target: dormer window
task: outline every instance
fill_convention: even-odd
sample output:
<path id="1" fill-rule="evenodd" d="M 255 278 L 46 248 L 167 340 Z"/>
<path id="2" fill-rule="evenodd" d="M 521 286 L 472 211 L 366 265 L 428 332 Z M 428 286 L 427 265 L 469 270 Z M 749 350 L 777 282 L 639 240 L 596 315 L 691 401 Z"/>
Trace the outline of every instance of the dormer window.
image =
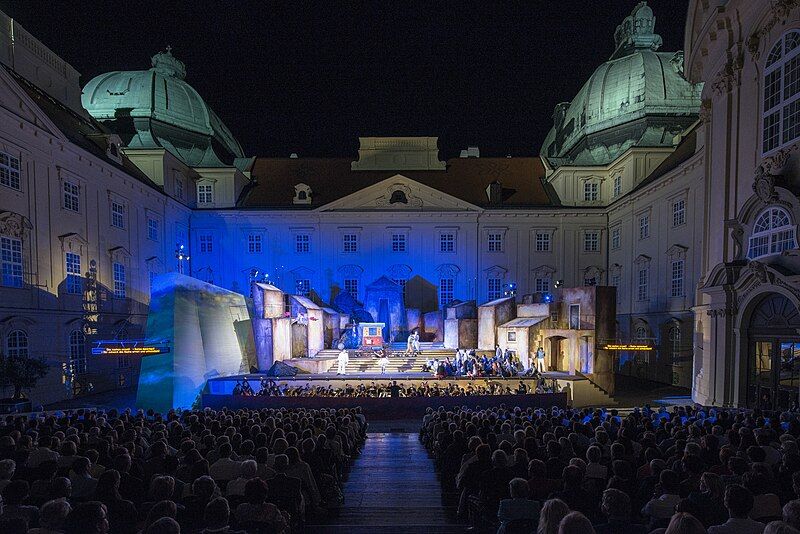
<path id="1" fill-rule="evenodd" d="M 301 183 L 294 185 L 295 192 L 293 200 L 293 204 L 311 204 L 312 200 L 312 190 L 308 185 Z"/>
<path id="2" fill-rule="evenodd" d="M 751 236 L 749 240 L 748 259 L 754 259 L 770 255 L 779 254 L 784 251 L 797 248 L 795 227 L 788 212 L 782 208 L 776 207 L 771 207 L 762 212 L 756 219 Z"/>

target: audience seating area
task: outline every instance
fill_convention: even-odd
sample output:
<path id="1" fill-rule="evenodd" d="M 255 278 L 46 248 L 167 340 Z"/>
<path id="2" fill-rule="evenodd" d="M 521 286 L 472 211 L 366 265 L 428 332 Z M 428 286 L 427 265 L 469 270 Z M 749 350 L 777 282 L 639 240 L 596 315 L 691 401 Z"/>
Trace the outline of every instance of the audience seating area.
<path id="1" fill-rule="evenodd" d="M 0 422 L 0 534 L 94 533 L 222 533 L 249 532 L 278 534 L 305 531 L 306 520 L 332 514 L 342 502 L 341 483 L 352 459 L 359 454 L 366 437 L 367 423 L 358 408 L 333 410 L 285 409 L 196 410 L 161 414 L 86 410 L 63 415 L 43 415 L 36 418 L 9 416 Z"/>
<path id="2" fill-rule="evenodd" d="M 457 492 L 459 517 L 476 532 L 559 534 L 642 534 L 646 533 L 701 534 L 800 533 L 800 453 L 797 440 L 800 435 L 800 424 L 793 413 L 767 418 L 756 412 L 678 408 L 654 411 L 645 406 L 622 418 L 616 411 L 501 408 L 428 410 L 421 425 L 420 439 L 434 459 L 444 492 Z"/>

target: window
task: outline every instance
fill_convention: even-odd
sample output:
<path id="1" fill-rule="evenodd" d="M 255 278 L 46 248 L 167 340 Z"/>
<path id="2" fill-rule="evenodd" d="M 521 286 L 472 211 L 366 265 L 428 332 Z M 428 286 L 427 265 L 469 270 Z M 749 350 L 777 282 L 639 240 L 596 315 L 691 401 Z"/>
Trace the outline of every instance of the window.
<path id="1" fill-rule="evenodd" d="M 11 357 L 18 357 L 27 358 L 29 355 L 29 346 L 27 333 L 21 330 L 16 330 L 9 333 L 6 340 L 6 356 Z"/>
<path id="2" fill-rule="evenodd" d="M 613 197 L 617 197 L 621 195 L 621 190 L 622 186 L 621 181 L 621 176 L 616 176 L 613 180 Z"/>
<path id="3" fill-rule="evenodd" d="M 69 294 L 82 294 L 82 289 L 81 264 L 81 259 L 79 255 L 75 253 L 68 252 L 65 254 L 66 276 L 66 292 Z"/>
<path id="4" fill-rule="evenodd" d="M 680 297 L 684 295 L 684 260 L 677 260 L 671 262 L 671 297 Z"/>
<path id="5" fill-rule="evenodd" d="M 494 300 L 499 298 L 503 295 L 502 286 L 502 280 L 498 278 L 488 278 L 488 285 L 487 296 L 489 300 Z"/>
<path id="6" fill-rule="evenodd" d="M 599 231 L 586 231 L 584 234 L 584 252 L 599 252 Z"/>
<path id="7" fill-rule="evenodd" d="M 511 330 L 507 332 L 507 341 L 510 342 L 516 342 L 516 331 Z"/>
<path id="8" fill-rule="evenodd" d="M 639 218 L 639 239 L 645 239 L 649 237 L 649 215 L 644 215 Z"/>
<path id="9" fill-rule="evenodd" d="M 198 184 L 197 189 L 198 204 L 209 204 L 213 203 L 213 184 Z"/>
<path id="10" fill-rule="evenodd" d="M 599 184 L 591 182 L 584 182 L 584 201 L 591 202 L 597 201 L 599 198 Z"/>
<path id="11" fill-rule="evenodd" d="M 407 283 L 407 279 L 401 278 L 399 279 L 392 279 L 393 282 L 401 286 L 403 295 L 405 298 L 405 292 Z"/>
<path id="12" fill-rule="evenodd" d="M 159 221 L 152 218 L 148 218 L 147 223 L 147 227 L 148 239 L 158 241 L 159 231 Z"/>
<path id="13" fill-rule="evenodd" d="M 260 254 L 262 251 L 262 236 L 259 234 L 248 234 L 248 253 L 253 254 Z"/>
<path id="14" fill-rule="evenodd" d="M 77 184 L 67 181 L 63 182 L 63 207 L 71 211 L 79 212 L 79 187 Z"/>
<path id="15" fill-rule="evenodd" d="M 310 279 L 296 279 L 296 291 L 298 295 L 304 296 L 308 296 L 310 292 Z"/>
<path id="16" fill-rule="evenodd" d="M 406 252 L 407 248 L 407 238 L 406 234 L 402 233 L 393 233 L 392 236 L 392 241 L 391 246 L 392 252 Z"/>
<path id="17" fill-rule="evenodd" d="M 492 232 L 488 234 L 488 252 L 502 252 L 503 248 L 503 234 L 498 232 Z"/>
<path id="18" fill-rule="evenodd" d="M 177 177 L 175 179 L 175 193 L 177 198 L 181 200 L 185 199 L 184 198 L 184 192 L 183 181 L 181 178 Z"/>
<path id="19" fill-rule="evenodd" d="M 679 361 L 680 357 L 681 347 L 681 330 L 679 326 L 675 325 L 670 328 L 668 332 L 668 339 L 670 343 L 671 358 L 674 363 Z"/>
<path id="20" fill-rule="evenodd" d="M 439 250 L 443 253 L 450 253 L 455 252 L 455 233 L 441 233 L 440 236 L 440 246 Z"/>
<path id="21" fill-rule="evenodd" d="M 616 227 L 611 229 L 611 248 L 614 250 L 619 249 L 621 245 L 621 231 L 620 227 Z"/>
<path id="22" fill-rule="evenodd" d="M 551 234 L 547 232 L 536 232 L 536 241 L 535 248 L 537 252 L 549 252 L 551 249 Z"/>
<path id="23" fill-rule="evenodd" d="M 6 287 L 23 287 L 22 240 L 4 236 L 0 238 L 0 254 L 2 261 L 2 285 Z"/>
<path id="24" fill-rule="evenodd" d="M 439 293 L 440 307 L 444 307 L 450 304 L 454 299 L 454 279 L 450 278 L 441 278 L 439 286 Z"/>
<path id="25" fill-rule="evenodd" d="M 643 301 L 649 299 L 649 267 L 641 267 L 638 272 L 637 297 L 638 301 Z"/>
<path id="26" fill-rule="evenodd" d="M 199 236 L 199 243 L 200 253 L 213 253 L 213 239 L 212 235 L 206 234 Z"/>
<path id="27" fill-rule="evenodd" d="M 611 286 L 619 288 L 620 284 L 621 278 L 620 274 L 617 272 L 615 272 L 611 274 L 610 279 L 610 284 Z"/>
<path id="28" fill-rule="evenodd" d="M 672 206 L 672 219 L 673 227 L 676 227 L 682 225 L 686 222 L 686 202 L 683 198 L 674 202 Z"/>
<path id="29" fill-rule="evenodd" d="M 764 76 L 764 88 L 762 118 L 762 151 L 766 153 L 783 146 L 800 137 L 800 31 L 792 30 L 784 35 L 774 46 L 768 56 Z"/>
<path id="30" fill-rule="evenodd" d="M 157 273 L 153 271 L 149 271 L 148 273 L 149 281 L 149 285 L 152 295 L 153 284 L 154 286 L 154 280 L 157 275 Z"/>
<path id="31" fill-rule="evenodd" d="M 125 266 L 122 264 L 114 262 L 113 267 L 114 293 L 114 298 L 123 299 L 126 297 L 126 277 Z"/>
<path id="32" fill-rule="evenodd" d="M 796 249 L 795 230 L 788 212 L 781 208 L 775 207 L 767 209 L 757 217 L 749 242 L 748 258 L 753 259 L 773 254 L 779 254 L 785 250 Z"/>
<path id="33" fill-rule="evenodd" d="M 634 333 L 634 339 L 639 340 L 637 341 L 642 341 L 646 340 L 650 338 L 649 330 L 647 326 L 643 324 L 640 324 L 636 326 Z"/>
<path id="34" fill-rule="evenodd" d="M 344 290 L 350 294 L 357 302 L 358 298 L 358 279 L 344 279 Z"/>
<path id="35" fill-rule="evenodd" d="M 80 330 L 72 330 L 69 335 L 69 344 L 68 349 L 69 363 L 71 371 L 76 374 L 85 373 L 87 361 L 85 346 L 85 334 Z"/>
<path id="36" fill-rule="evenodd" d="M 540 293 L 546 293 L 550 291 L 550 283 L 551 279 L 548 277 L 537 277 L 535 280 L 535 292 Z"/>
<path id="37" fill-rule="evenodd" d="M 16 190 L 20 190 L 20 160 L 17 158 L 7 153 L 0 152 L 0 185 L 2 185 Z"/>
<path id="38" fill-rule="evenodd" d="M 295 237 L 295 247 L 296 253 L 306 253 L 310 252 L 310 236 L 307 234 L 297 234 Z"/>
<path id="39" fill-rule="evenodd" d="M 112 214 L 111 223 L 115 228 L 125 229 L 125 208 L 123 204 L 116 202 L 112 201 L 111 206 L 111 216 Z"/>
<path id="40" fill-rule="evenodd" d="M 344 234 L 343 239 L 343 251 L 346 253 L 354 253 L 358 251 L 358 238 L 357 234 Z"/>

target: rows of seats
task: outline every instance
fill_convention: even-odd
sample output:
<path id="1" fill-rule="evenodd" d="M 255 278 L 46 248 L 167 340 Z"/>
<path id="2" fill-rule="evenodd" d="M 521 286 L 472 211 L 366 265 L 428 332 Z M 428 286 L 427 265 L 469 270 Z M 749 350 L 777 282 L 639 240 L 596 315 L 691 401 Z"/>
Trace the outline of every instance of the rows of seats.
<path id="1" fill-rule="evenodd" d="M 770 533 L 800 534 L 800 424 L 795 413 L 770 414 L 769 419 L 756 411 L 703 409 L 692 407 L 652 410 L 648 405 L 623 417 L 613 410 L 523 409 L 503 406 L 489 409 L 428 410 L 421 423 L 420 438 L 433 457 L 445 492 L 457 493 L 459 516 L 478 532 L 558 534 L 630 534 L 659 533 L 677 534 Z"/>
<path id="2" fill-rule="evenodd" d="M 251 532 L 283 534 L 303 531 L 307 519 L 333 513 L 342 502 L 342 480 L 353 458 L 360 453 L 368 426 L 359 409 L 327 410 L 287 409 L 196 410 L 156 413 L 81 410 L 70 413 L 32 417 L 8 416 L 0 424 L 0 534 L 45 534 L 58 532 L 81 534 L 113 532 L 122 534 Z"/>

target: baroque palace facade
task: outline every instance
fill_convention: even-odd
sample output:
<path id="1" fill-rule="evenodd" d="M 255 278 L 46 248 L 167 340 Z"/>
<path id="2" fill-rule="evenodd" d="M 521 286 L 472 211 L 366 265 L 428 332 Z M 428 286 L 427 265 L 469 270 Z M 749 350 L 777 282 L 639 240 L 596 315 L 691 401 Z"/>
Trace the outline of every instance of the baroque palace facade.
<path id="1" fill-rule="evenodd" d="M 344 158 L 246 158 L 232 133 L 186 81 L 186 67 L 168 51 L 154 55 L 151 69 L 108 72 L 79 87 L 78 72 L 14 22 L 0 13 L 0 231 L 4 277 L 0 289 L 0 335 L 5 353 L 43 355 L 54 363 L 54 370 L 32 396 L 47 403 L 87 390 L 126 386 L 137 381 L 138 362 L 90 356 L 92 340 L 143 338 L 152 277 L 174 270 L 247 294 L 251 281 L 267 279 L 280 288 L 328 304 L 343 291 L 362 301 L 368 285 L 384 275 L 404 287 L 406 306 L 424 313 L 440 311 L 455 301 L 489 302 L 513 289 L 519 298 L 542 299 L 557 286 L 608 285 L 617 287 L 618 339 L 651 343 L 657 348 L 648 356 L 619 355 L 618 373 L 691 387 L 698 403 L 747 405 L 796 399 L 798 377 L 793 379 L 795 344 L 800 355 L 796 225 L 800 208 L 796 194 L 800 99 L 800 8 L 797 1 L 753 2 L 735 1 L 690 2 L 684 52 L 662 52 L 652 10 L 642 1 L 613 35 L 614 51 L 573 97 L 554 109 L 553 126 L 537 157 L 487 158 L 471 147 L 458 158 L 440 159 L 436 137 L 361 138 L 359 154 Z M 191 260 L 175 259 L 181 244 Z"/>

